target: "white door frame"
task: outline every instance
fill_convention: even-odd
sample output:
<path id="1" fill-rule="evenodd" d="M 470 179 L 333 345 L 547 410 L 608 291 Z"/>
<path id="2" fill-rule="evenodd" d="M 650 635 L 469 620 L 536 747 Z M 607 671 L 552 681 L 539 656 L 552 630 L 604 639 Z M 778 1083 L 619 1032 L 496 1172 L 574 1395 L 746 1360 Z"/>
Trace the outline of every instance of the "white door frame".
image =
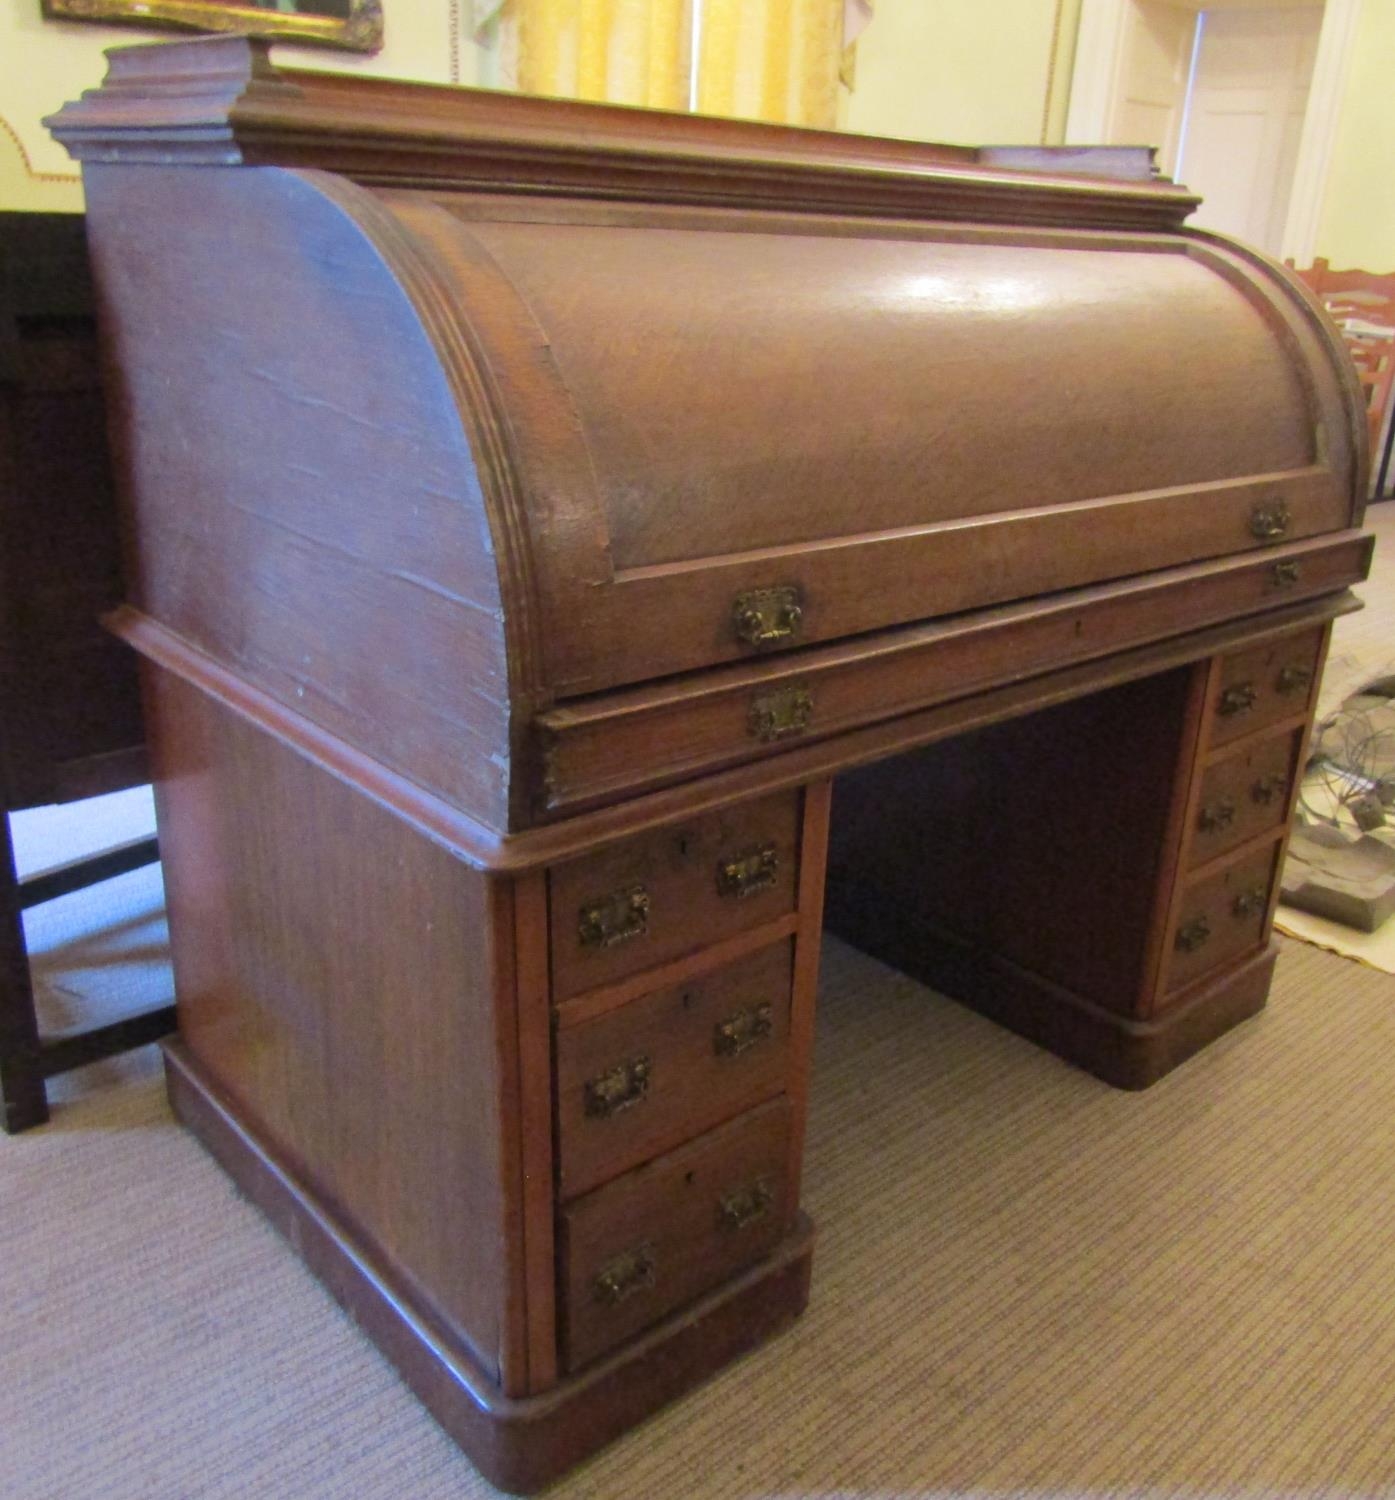
<path id="1" fill-rule="evenodd" d="M 1326 0 L 1297 158 L 1281 253 L 1302 267 L 1312 262 L 1326 181 L 1363 0 Z M 1119 83 L 1125 29 L 1131 0 L 1082 0 L 1065 136 L 1067 144 L 1105 142 Z M 1179 0 L 1187 9 L 1224 8 L 1224 1 Z"/>

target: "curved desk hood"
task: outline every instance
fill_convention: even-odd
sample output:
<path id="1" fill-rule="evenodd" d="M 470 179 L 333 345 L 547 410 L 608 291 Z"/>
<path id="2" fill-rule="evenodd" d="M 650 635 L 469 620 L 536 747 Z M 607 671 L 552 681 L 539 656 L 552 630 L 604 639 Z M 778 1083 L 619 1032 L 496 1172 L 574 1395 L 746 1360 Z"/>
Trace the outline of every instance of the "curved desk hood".
<path id="1" fill-rule="evenodd" d="M 114 367 L 131 373 L 117 402 L 133 527 L 180 535 L 132 579 L 134 607 L 182 642 L 497 830 L 644 784 L 644 776 L 570 792 L 555 751 L 600 704 L 630 717 L 683 683 L 747 685 L 826 658 L 1040 599 L 1205 565 L 1235 565 L 1352 525 L 1360 506 L 1365 426 L 1339 343 L 1295 281 L 1248 249 L 1180 227 L 1195 201 L 1171 183 L 1043 176 L 992 167 L 962 150 L 417 86 L 355 83 L 272 69 L 256 43 L 215 39 L 114 53 L 108 82 L 51 122 L 83 164 Z M 671 763 L 652 780 L 690 775 L 721 757 Z"/>

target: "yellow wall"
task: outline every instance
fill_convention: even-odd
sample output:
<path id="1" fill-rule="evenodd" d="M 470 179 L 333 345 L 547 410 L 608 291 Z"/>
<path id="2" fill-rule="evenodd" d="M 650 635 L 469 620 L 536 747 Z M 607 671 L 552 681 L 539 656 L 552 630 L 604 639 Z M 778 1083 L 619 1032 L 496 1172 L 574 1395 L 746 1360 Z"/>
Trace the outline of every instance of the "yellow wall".
<path id="1" fill-rule="evenodd" d="M 42 117 L 101 81 L 105 68 L 103 48 L 160 40 L 176 33 L 42 20 L 38 0 L 0 0 L 0 209 L 80 210 L 82 201 L 76 166 L 39 123 Z M 450 0 L 386 0 L 385 46 L 372 58 L 338 50 L 277 45 L 277 59 L 294 66 L 319 67 L 446 83 L 451 77 Z M 460 39 L 458 71 L 462 83 L 483 81 L 481 53 L 466 34 Z"/>
<path id="2" fill-rule="evenodd" d="M 1317 236 L 1316 254 L 1327 258 L 1334 267 L 1395 272 L 1395 0 L 1365 0 L 1359 19 L 1350 73 L 1344 93 Z"/>
<path id="3" fill-rule="evenodd" d="M 965 144 L 1026 144 L 1061 140 L 1070 63 L 1081 0 L 878 0 L 874 21 L 859 41 L 855 89 L 846 104 L 845 128 L 862 133 Z"/>

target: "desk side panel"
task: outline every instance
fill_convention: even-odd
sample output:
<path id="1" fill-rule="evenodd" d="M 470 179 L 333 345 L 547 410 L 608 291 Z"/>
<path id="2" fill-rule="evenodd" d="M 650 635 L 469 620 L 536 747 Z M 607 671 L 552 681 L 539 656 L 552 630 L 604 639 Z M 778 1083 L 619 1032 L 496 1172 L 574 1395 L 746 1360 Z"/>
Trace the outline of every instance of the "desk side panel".
<path id="1" fill-rule="evenodd" d="M 326 179 L 269 168 L 216 170 L 105 166 L 88 168 L 89 235 L 106 359 L 113 451 L 125 514 L 127 595 L 143 612 L 240 677 L 367 754 L 495 828 L 508 826 L 510 690 L 496 554 L 463 412 L 396 246 L 377 234 L 372 195 Z"/>
<path id="2" fill-rule="evenodd" d="M 467 866 L 360 793 L 176 678 L 149 667 L 147 692 L 181 1033 L 189 1055 L 229 1102 L 240 1123 L 363 1246 L 376 1274 L 508 1392 L 526 1381 L 523 1341 L 511 886 Z"/>

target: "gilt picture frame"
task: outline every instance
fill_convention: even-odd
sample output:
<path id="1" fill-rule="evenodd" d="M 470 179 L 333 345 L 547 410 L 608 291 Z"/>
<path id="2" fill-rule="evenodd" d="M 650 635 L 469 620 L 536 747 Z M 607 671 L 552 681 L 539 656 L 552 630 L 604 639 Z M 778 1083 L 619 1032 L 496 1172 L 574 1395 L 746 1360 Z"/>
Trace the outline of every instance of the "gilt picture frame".
<path id="1" fill-rule="evenodd" d="M 245 0 L 41 0 L 42 13 L 47 19 L 132 25 L 160 29 L 240 33 L 269 39 L 314 44 L 373 54 L 382 48 L 384 27 L 380 0 L 281 0 L 266 4 L 249 3 Z"/>

